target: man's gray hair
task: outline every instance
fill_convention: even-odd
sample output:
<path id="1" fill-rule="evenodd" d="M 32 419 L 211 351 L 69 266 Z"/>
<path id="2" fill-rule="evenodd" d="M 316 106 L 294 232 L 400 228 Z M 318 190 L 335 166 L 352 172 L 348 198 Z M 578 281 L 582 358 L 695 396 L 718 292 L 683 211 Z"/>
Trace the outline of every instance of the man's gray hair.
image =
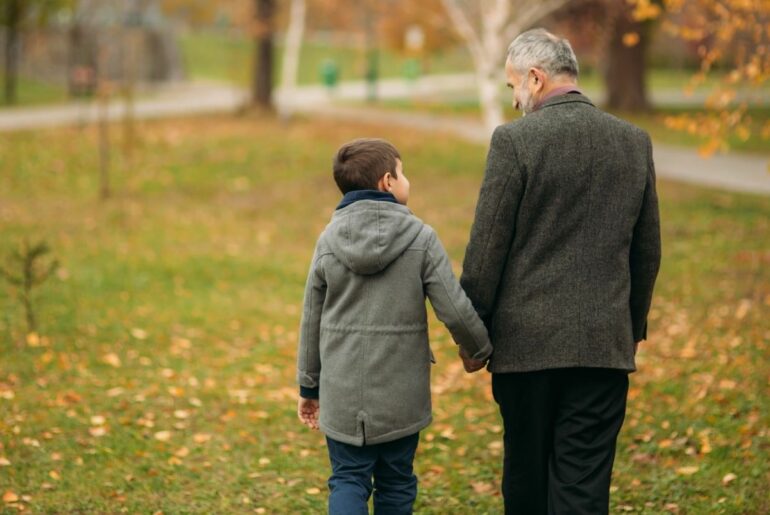
<path id="1" fill-rule="evenodd" d="M 537 68 L 541 69 L 551 76 L 562 75 L 567 75 L 573 78 L 577 78 L 579 69 L 576 56 L 568 40 L 558 37 L 542 28 L 537 28 L 522 33 L 514 39 L 508 48 L 507 59 L 517 73 L 524 74 L 531 68 Z"/>

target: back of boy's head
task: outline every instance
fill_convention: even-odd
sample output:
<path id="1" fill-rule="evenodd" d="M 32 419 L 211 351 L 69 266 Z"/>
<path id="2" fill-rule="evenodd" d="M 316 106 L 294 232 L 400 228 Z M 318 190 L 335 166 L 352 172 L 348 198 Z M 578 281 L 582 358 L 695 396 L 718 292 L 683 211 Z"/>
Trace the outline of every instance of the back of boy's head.
<path id="1" fill-rule="evenodd" d="M 344 144 L 338 151 L 334 159 L 333 168 L 334 180 L 343 194 L 356 190 L 372 189 L 376 191 L 379 179 L 389 172 L 396 177 L 396 160 L 400 158 L 398 150 L 386 140 L 373 138 L 360 138 Z"/>

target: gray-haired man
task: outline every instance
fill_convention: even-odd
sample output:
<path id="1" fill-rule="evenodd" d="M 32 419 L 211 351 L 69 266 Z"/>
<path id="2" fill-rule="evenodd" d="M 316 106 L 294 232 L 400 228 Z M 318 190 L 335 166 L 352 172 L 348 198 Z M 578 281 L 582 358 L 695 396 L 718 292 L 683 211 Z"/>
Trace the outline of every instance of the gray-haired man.
<path id="1" fill-rule="evenodd" d="M 646 338 L 646 320 L 660 261 L 659 218 L 650 138 L 645 132 L 598 109 L 577 88 L 578 62 L 568 42 L 539 28 L 522 34 L 510 45 L 505 69 L 509 88 L 513 89 L 514 106 L 527 115 L 494 130 L 472 230 L 460 281 L 488 329 L 495 350 L 489 363 L 495 400 L 499 404 L 505 427 L 503 485 L 506 513 L 608 513 L 610 480 L 617 437 L 624 419 L 629 373 L 634 370 L 637 343 Z M 465 357 L 466 366 L 472 368 L 484 365 Z"/>

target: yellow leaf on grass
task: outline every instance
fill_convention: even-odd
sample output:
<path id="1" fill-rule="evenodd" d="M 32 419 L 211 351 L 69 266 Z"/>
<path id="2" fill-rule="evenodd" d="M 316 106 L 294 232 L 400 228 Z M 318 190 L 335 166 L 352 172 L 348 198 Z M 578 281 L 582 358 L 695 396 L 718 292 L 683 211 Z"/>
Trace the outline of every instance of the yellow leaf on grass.
<path id="1" fill-rule="evenodd" d="M 736 381 L 731 380 L 727 379 L 724 379 L 719 381 L 719 388 L 723 390 L 733 390 L 736 386 L 737 385 Z"/>
<path id="2" fill-rule="evenodd" d="M 140 328 L 132 328 L 130 332 L 133 337 L 140 340 L 143 340 L 147 338 L 147 332 L 144 330 Z"/>
<path id="3" fill-rule="evenodd" d="M 211 434 L 200 433 L 196 433 L 193 437 L 194 442 L 200 444 L 208 442 L 211 438 Z"/>
<path id="4" fill-rule="evenodd" d="M 11 463 L 8 459 L 4 457 L 0 457 L 0 466 L 10 466 L 11 464 Z"/>
<path id="5" fill-rule="evenodd" d="M 89 428 L 89 432 L 92 436 L 97 437 L 101 437 L 107 434 L 107 430 L 105 427 L 101 426 L 96 426 L 98 427 L 93 427 Z"/>
<path id="6" fill-rule="evenodd" d="M 90 420 L 92 425 L 97 426 L 104 425 L 106 421 L 105 417 L 100 415 L 94 415 L 96 416 L 92 416 Z"/>
<path id="7" fill-rule="evenodd" d="M 15 502 L 19 501 L 19 499 L 18 495 L 14 493 L 15 492 L 9 490 L 4 493 L 3 497 L 3 501 L 7 503 L 15 503 Z"/>
<path id="8" fill-rule="evenodd" d="M 190 452 L 188 448 L 184 447 L 183 447 L 179 449 L 173 454 L 178 457 L 183 458 L 189 455 Z"/>
<path id="9" fill-rule="evenodd" d="M 471 485 L 474 492 L 478 494 L 482 494 L 489 493 L 495 490 L 496 486 L 491 483 L 485 482 L 478 481 L 480 482 L 472 482 Z"/>
<path id="10" fill-rule="evenodd" d="M 115 368 L 119 368 L 122 364 L 121 360 L 117 354 L 113 353 L 109 353 L 102 356 L 102 361 L 107 364 Z"/>
<path id="11" fill-rule="evenodd" d="M 732 482 L 736 479 L 737 479 L 737 475 L 733 473 L 727 473 L 722 479 L 722 484 L 725 486 L 729 485 Z"/>
<path id="12" fill-rule="evenodd" d="M 699 467 L 697 466 L 684 466 L 676 469 L 677 474 L 685 476 L 689 476 L 694 474 L 699 471 Z"/>
<path id="13" fill-rule="evenodd" d="M 54 480 L 59 481 L 61 478 L 60 474 L 57 471 L 53 470 L 49 472 L 49 477 Z"/>
<path id="14" fill-rule="evenodd" d="M 169 441 L 172 435 L 171 431 L 165 431 L 161 431 L 157 432 L 154 434 L 154 438 L 160 441 L 164 442 Z"/>
<path id="15" fill-rule="evenodd" d="M 306 493 L 309 495 L 316 495 L 320 494 L 321 490 L 320 489 L 316 487 L 314 487 L 306 489 Z"/>

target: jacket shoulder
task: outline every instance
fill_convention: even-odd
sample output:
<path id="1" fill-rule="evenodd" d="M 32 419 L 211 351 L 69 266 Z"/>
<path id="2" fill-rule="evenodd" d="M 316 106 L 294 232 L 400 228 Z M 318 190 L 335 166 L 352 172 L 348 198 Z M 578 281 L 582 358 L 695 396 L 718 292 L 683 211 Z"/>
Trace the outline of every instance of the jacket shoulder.
<path id="1" fill-rule="evenodd" d="M 602 121 L 605 124 L 614 131 L 619 131 L 627 133 L 641 140 L 647 141 L 651 140 L 649 134 L 643 129 L 626 120 L 617 117 L 609 113 L 597 109 L 598 116 Z"/>
<path id="2" fill-rule="evenodd" d="M 421 221 L 422 226 L 420 231 L 409 247 L 412 250 L 427 250 L 431 245 L 433 240 L 437 239 L 437 233 L 431 226 Z"/>

